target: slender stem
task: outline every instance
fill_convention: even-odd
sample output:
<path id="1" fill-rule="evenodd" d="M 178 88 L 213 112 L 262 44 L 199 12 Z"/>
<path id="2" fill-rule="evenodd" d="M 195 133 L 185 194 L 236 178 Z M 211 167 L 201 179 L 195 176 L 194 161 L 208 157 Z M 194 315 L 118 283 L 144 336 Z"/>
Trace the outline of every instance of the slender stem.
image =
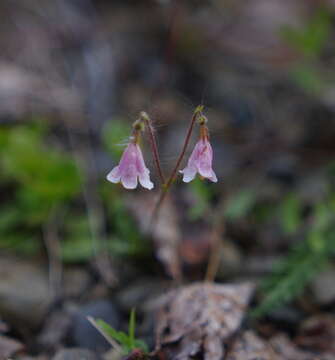
<path id="1" fill-rule="evenodd" d="M 187 133 L 183 147 L 175 166 L 166 184 L 166 189 L 167 191 L 170 187 L 176 176 L 176 174 L 178 170 L 186 152 L 192 133 L 197 117 L 199 113 L 198 108 L 197 108 L 192 117 Z"/>
<path id="2" fill-rule="evenodd" d="M 160 196 L 153 211 L 150 222 L 149 228 L 152 228 L 156 221 L 161 207 L 173 182 L 175 179 L 177 172 L 184 157 L 191 137 L 194 126 L 199 114 L 201 114 L 203 107 L 201 104 L 195 110 L 192 117 L 185 139 L 182 150 L 179 156 L 175 166 L 172 171 L 167 181 L 163 186 L 161 191 Z"/>
<path id="3" fill-rule="evenodd" d="M 221 225 L 213 224 L 213 227 L 210 238 L 211 240 L 211 248 L 210 253 L 209 260 L 206 272 L 205 279 L 206 282 L 214 282 L 220 264 L 221 252 L 221 246 L 222 248 L 221 240 L 221 236 L 223 232 L 223 226 Z"/>
<path id="4" fill-rule="evenodd" d="M 144 120 L 148 130 L 149 135 L 149 139 L 151 146 L 154 160 L 160 180 L 162 187 L 165 183 L 165 179 L 161 166 L 158 149 L 156 138 L 154 133 L 154 129 L 152 125 L 152 122 L 150 118 L 147 113 L 143 112 L 141 112 L 140 117 Z"/>
<path id="5" fill-rule="evenodd" d="M 225 230 L 225 220 L 224 216 L 225 202 L 224 200 L 216 209 L 212 209 L 211 213 L 209 215 L 212 224 L 212 228 L 210 238 L 210 245 L 211 245 L 208 264 L 207 263 L 207 268 L 205 278 L 205 282 L 214 282 L 216 276 L 220 265 L 220 261 L 222 245 L 222 236 L 224 236 Z"/>

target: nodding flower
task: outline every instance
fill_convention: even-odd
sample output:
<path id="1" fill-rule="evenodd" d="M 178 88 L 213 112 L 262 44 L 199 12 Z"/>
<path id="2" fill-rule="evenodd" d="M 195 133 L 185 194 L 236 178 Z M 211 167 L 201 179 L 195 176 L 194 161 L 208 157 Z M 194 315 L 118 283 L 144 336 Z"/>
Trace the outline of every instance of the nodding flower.
<path id="1" fill-rule="evenodd" d="M 205 124 L 207 120 L 205 117 L 201 117 L 199 122 L 200 124 L 200 138 L 198 142 L 197 142 L 185 168 L 180 171 L 183 175 L 183 181 L 187 183 L 193 180 L 198 172 L 201 177 L 208 179 L 213 182 L 217 182 L 217 177 L 212 167 L 213 155 L 213 151 L 211 145 L 209 141 L 209 137 L 208 130 Z"/>
<path id="2" fill-rule="evenodd" d="M 143 157 L 142 152 L 138 144 L 138 131 L 135 127 L 135 136 L 131 138 L 131 142 L 129 143 L 122 156 L 120 160 L 119 165 L 113 168 L 111 172 L 107 176 L 107 180 L 113 183 L 117 183 L 121 182 L 124 188 L 129 189 L 134 189 L 138 186 L 138 181 L 145 189 L 151 190 L 154 186 L 150 179 L 150 171 L 146 166 Z"/>

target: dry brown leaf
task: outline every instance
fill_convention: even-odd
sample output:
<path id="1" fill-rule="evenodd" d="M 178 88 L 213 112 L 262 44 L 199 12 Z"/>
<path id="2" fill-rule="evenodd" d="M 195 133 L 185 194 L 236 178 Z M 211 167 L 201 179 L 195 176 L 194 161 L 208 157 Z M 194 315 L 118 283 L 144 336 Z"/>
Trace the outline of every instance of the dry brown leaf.
<path id="1" fill-rule="evenodd" d="M 280 334 L 270 339 L 270 343 L 272 347 L 277 354 L 281 356 L 280 360 L 281 359 L 286 360 L 330 360 L 334 359 L 334 356 L 328 353 L 322 354 L 318 354 L 302 350 L 293 343 L 285 334 Z"/>
<path id="2" fill-rule="evenodd" d="M 206 360 L 221 360 L 225 354 L 224 346 L 240 327 L 246 309 L 254 289 L 254 285 L 250 283 L 221 285 L 210 283 L 198 283 L 192 285 L 180 288 L 168 294 L 166 303 L 161 311 L 157 329 L 157 347 L 177 344 L 176 352 L 173 358 L 177 360 L 186 360 L 202 352 Z"/>
<path id="3" fill-rule="evenodd" d="M 282 360 L 283 358 L 275 353 L 271 346 L 264 340 L 251 331 L 246 331 L 239 336 L 234 342 L 226 358 L 226 360 Z"/>

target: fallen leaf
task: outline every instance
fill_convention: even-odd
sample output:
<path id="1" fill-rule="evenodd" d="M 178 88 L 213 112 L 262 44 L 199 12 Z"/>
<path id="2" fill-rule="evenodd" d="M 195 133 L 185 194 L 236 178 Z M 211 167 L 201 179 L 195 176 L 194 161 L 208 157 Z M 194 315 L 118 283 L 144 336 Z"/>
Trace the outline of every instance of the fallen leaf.
<path id="1" fill-rule="evenodd" d="M 234 342 L 226 358 L 226 360 L 282 360 L 283 358 L 274 352 L 270 344 L 251 331 L 246 331 L 239 336 Z"/>
<path id="2" fill-rule="evenodd" d="M 184 360 L 189 359 L 202 352 L 205 360 L 221 360 L 225 354 L 225 346 L 227 343 L 240 327 L 242 321 L 248 304 L 254 289 L 254 285 L 250 283 L 221 285 L 210 283 L 198 283 L 177 289 L 166 295 L 166 303 L 161 309 L 159 321 L 157 323 L 157 348 L 172 346 L 177 342 L 177 347 L 173 356 L 174 360 Z"/>

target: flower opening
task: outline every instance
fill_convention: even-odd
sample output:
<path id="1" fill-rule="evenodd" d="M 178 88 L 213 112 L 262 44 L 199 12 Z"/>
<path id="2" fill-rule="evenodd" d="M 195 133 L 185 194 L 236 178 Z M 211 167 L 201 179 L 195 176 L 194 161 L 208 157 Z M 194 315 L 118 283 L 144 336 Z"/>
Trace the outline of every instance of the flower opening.
<path id="1" fill-rule="evenodd" d="M 154 186 L 150 179 L 150 173 L 149 169 L 145 165 L 143 157 L 142 152 L 139 146 L 136 142 L 131 142 L 127 147 L 124 152 L 120 160 L 119 165 L 113 168 L 111 172 L 107 176 L 107 180 L 113 183 L 117 183 L 121 182 L 125 189 L 134 189 L 138 186 L 138 180 L 143 187 L 149 190 L 151 190 Z"/>

